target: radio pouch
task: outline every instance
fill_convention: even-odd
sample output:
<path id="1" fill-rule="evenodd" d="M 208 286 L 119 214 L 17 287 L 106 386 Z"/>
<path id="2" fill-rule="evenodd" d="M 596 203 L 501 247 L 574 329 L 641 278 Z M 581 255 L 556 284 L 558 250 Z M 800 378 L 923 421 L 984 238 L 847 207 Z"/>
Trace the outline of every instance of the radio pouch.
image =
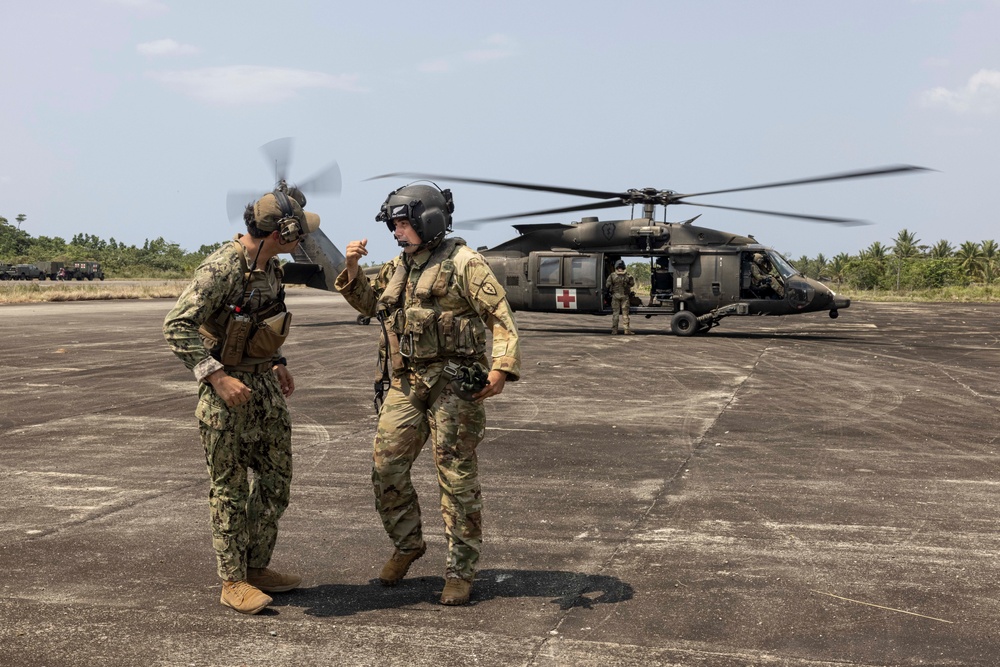
<path id="1" fill-rule="evenodd" d="M 252 324 L 250 318 L 244 315 L 233 314 L 228 320 L 219 359 L 224 365 L 239 365 L 243 360 L 248 337 Z"/>
<path id="2" fill-rule="evenodd" d="M 247 356 L 251 358 L 270 358 L 283 344 L 289 332 L 291 320 L 291 312 L 281 312 L 258 323 L 256 330 L 250 338 L 246 348 Z"/>

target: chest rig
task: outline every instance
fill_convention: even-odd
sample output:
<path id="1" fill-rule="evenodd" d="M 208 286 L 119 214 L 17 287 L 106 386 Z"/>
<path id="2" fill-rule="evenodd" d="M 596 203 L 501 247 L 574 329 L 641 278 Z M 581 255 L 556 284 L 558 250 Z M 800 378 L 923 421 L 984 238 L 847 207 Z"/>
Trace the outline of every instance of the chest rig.
<path id="1" fill-rule="evenodd" d="M 285 293 L 281 280 L 280 266 L 266 266 L 263 271 L 252 272 L 247 263 L 245 250 L 238 241 L 233 241 L 239 258 L 242 277 L 239 290 L 228 298 L 225 305 L 205 321 L 199 330 L 205 341 L 211 355 L 228 367 L 243 366 L 269 360 L 285 340 L 290 326 L 291 314 L 287 312 L 284 301 Z"/>
<path id="2" fill-rule="evenodd" d="M 399 262 L 376 306 L 377 314 L 387 326 L 382 342 L 381 354 L 388 353 L 394 374 L 398 374 L 406 369 L 439 361 L 479 359 L 485 352 L 485 324 L 464 296 L 450 289 L 456 269 L 454 257 L 466 243 L 460 239 L 446 239 L 434 250 L 423 267 L 408 266 L 406 258 Z"/>

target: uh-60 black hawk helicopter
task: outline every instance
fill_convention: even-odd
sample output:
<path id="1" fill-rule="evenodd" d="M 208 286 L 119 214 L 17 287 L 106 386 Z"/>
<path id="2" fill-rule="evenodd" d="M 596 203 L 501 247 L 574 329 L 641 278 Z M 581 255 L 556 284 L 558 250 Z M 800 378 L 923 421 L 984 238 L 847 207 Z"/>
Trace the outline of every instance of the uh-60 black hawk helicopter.
<path id="1" fill-rule="evenodd" d="M 641 206 L 642 216 L 625 220 L 603 220 L 588 216 L 572 223 L 514 224 L 519 236 L 494 247 L 478 249 L 506 289 L 508 301 L 515 310 L 567 313 L 610 314 L 610 299 L 604 290 L 605 280 L 619 259 L 634 257 L 649 258 L 651 275 L 648 301 L 633 298 L 630 313 L 643 316 L 670 315 L 672 332 L 683 337 L 708 330 L 730 315 L 788 315 L 828 310 L 831 319 L 851 303 L 818 281 L 801 275 L 780 253 L 759 243 L 755 238 L 692 225 L 699 216 L 680 222 L 666 222 L 666 208 L 673 205 L 688 205 L 754 213 L 844 225 L 868 224 L 860 220 L 759 210 L 692 202 L 687 199 L 708 195 L 904 173 L 926 170 L 915 166 L 899 165 L 809 178 L 687 194 L 653 188 L 633 189 L 622 192 L 602 191 L 493 180 L 415 173 L 392 173 L 374 178 L 401 178 L 468 183 L 557 193 L 604 200 L 600 202 L 469 220 L 455 227 L 473 227 L 489 222 L 626 206 Z M 663 220 L 656 221 L 656 206 L 663 207 Z"/>
<path id="2" fill-rule="evenodd" d="M 832 319 L 851 304 L 819 281 L 803 276 L 782 255 L 751 237 L 693 225 L 698 216 L 682 222 L 666 222 L 666 208 L 674 204 L 746 212 L 842 225 L 868 224 L 861 220 L 734 207 L 687 201 L 699 196 L 925 171 L 922 167 L 899 165 L 808 178 L 688 194 L 650 188 L 613 192 L 494 180 L 402 172 L 373 177 L 458 182 L 565 194 L 603 200 L 586 204 L 469 220 L 454 226 L 461 229 L 489 222 L 627 206 L 642 206 L 642 217 L 603 221 L 591 216 L 571 223 L 514 224 L 519 236 L 492 248 L 478 248 L 506 289 L 509 303 L 516 310 L 559 313 L 610 314 L 610 300 L 603 286 L 618 259 L 637 257 L 649 259 L 651 271 L 648 300 L 633 299 L 630 314 L 647 316 L 670 315 L 672 333 L 684 336 L 706 331 L 730 315 L 785 315 L 827 311 Z M 333 291 L 334 280 L 344 266 L 344 256 L 321 229 L 304 238 L 292 261 L 284 265 L 285 281 Z M 295 189 L 298 196 L 305 192 L 340 193 L 340 173 L 335 162 Z M 289 190 L 285 179 L 292 140 L 286 138 L 267 143 L 261 150 L 274 162 L 278 189 Z M 230 193 L 227 201 L 231 219 L 239 218 L 246 203 L 256 198 L 260 193 Z M 663 207 L 663 220 L 656 221 L 656 206 Z M 357 322 L 366 324 L 368 319 L 360 316 Z"/>

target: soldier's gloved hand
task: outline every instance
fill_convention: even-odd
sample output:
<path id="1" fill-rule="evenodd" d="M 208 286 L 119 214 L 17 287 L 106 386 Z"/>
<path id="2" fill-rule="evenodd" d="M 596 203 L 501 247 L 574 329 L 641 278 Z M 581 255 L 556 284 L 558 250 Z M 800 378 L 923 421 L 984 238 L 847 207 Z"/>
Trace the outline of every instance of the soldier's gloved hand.
<path id="1" fill-rule="evenodd" d="M 488 385 L 472 397 L 477 402 L 481 402 L 485 399 L 492 396 L 499 395 L 503 390 L 507 375 L 506 371 L 498 370 L 491 370 L 488 375 Z"/>
<path id="2" fill-rule="evenodd" d="M 286 398 L 291 396 L 294 390 L 294 381 L 292 376 L 284 364 L 278 364 L 273 367 L 273 371 L 278 379 L 282 393 Z"/>
<path id="3" fill-rule="evenodd" d="M 250 400 L 251 390 L 238 379 L 228 375 L 222 370 L 218 370 L 210 375 L 206 378 L 219 396 L 230 407 L 234 407 L 245 404 Z"/>

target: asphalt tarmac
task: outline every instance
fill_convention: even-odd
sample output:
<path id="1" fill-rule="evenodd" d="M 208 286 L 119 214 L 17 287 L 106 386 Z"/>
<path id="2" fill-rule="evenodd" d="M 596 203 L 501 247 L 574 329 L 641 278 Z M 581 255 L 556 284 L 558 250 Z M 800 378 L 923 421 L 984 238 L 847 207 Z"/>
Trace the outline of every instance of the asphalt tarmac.
<path id="1" fill-rule="evenodd" d="M 372 581 L 391 550 L 373 506 L 369 477 L 376 326 L 356 326 L 354 313 L 338 295 L 292 289 L 293 328 L 285 351 L 298 388 L 289 401 L 294 425 L 295 474 L 290 508 L 283 519 L 273 567 L 303 574 L 303 589 L 282 595 L 260 616 L 245 617 L 221 606 L 210 537 L 206 474 L 195 421 L 196 383 L 163 342 L 160 327 L 171 300 L 0 306 L 0 433 L 0 666 L 510 665 L 625 666 L 654 665 L 996 665 L 1000 654 L 1000 502 L 1000 304 L 854 304 L 839 317 L 730 318 L 704 336 L 673 337 L 667 319 L 635 319 L 636 337 L 610 336 L 608 318 L 521 313 L 524 378 L 487 403 L 489 429 L 479 452 L 484 498 L 484 551 L 470 606 L 440 607 L 445 548 L 429 451 L 414 466 L 429 548 L 400 586 L 387 590 Z"/>

